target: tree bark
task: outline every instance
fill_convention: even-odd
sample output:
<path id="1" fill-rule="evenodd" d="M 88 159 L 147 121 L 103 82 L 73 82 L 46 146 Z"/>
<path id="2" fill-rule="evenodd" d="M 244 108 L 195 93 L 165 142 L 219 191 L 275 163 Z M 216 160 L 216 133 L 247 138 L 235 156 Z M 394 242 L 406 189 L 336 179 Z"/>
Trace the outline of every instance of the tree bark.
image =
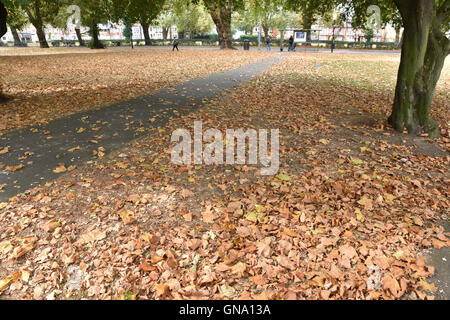
<path id="1" fill-rule="evenodd" d="M 40 26 L 35 26 L 36 28 L 36 32 L 39 40 L 40 46 L 40 48 L 49 48 L 49 46 L 46 39 L 44 30 L 42 25 Z"/>
<path id="2" fill-rule="evenodd" d="M 78 41 L 80 46 L 85 46 L 84 40 L 82 39 L 81 30 L 76 28 L 77 29 L 75 29 Z"/>
<path id="3" fill-rule="evenodd" d="M 400 44 L 400 33 L 401 29 L 400 28 L 396 28 L 395 31 L 396 31 L 395 40 L 395 45 L 398 47 Z"/>
<path id="4" fill-rule="evenodd" d="M 40 1 L 35 1 L 33 2 L 34 6 L 34 16 L 29 7 L 26 8 L 26 12 L 28 17 L 30 21 L 36 29 L 36 33 L 38 37 L 41 49 L 42 48 L 49 48 L 49 46 L 46 39 L 43 24 L 42 17 L 40 13 Z"/>
<path id="5" fill-rule="evenodd" d="M 0 27 L 0 37 L 2 37 L 5 33 L 6 35 L 7 29 L 6 21 L 7 19 L 7 11 L 5 7 L 1 1 L 0 2 L 0 22 L 1 20 Z"/>
<path id="6" fill-rule="evenodd" d="M 141 25 L 143 29 L 144 37 L 145 41 L 145 45 L 147 46 L 151 45 L 151 41 L 149 33 L 149 25 L 144 23 L 141 23 Z"/>
<path id="7" fill-rule="evenodd" d="M 315 8 L 314 7 L 313 8 L 314 4 L 310 2 L 306 5 L 304 12 L 302 12 L 302 25 L 303 29 L 306 29 L 306 42 L 309 43 L 311 42 L 311 31 L 312 25 L 314 22 L 314 12 Z"/>
<path id="8" fill-rule="evenodd" d="M 417 134 L 423 131 L 429 133 L 431 137 L 438 135 L 438 123 L 430 117 L 430 110 L 434 91 L 442 70 L 445 58 L 450 53 L 450 42 L 441 30 L 442 19 L 448 11 L 448 7 L 442 12 L 437 12 L 434 1 L 426 0 L 418 0 L 412 3 L 400 0 L 395 1 L 402 15 L 404 28 L 401 59 L 397 80 L 393 109 L 388 121 L 396 130 L 401 132 L 406 128 L 408 132 Z"/>
<path id="9" fill-rule="evenodd" d="M 103 49 L 104 47 L 100 40 L 99 39 L 99 31 L 98 24 L 96 23 L 94 23 L 91 28 L 92 38 L 92 48 L 95 49 Z"/>
<path id="10" fill-rule="evenodd" d="M 10 29 L 14 39 L 14 46 L 22 46 L 22 43 L 18 33 L 17 29 L 12 26 L 10 26 Z"/>
<path id="11" fill-rule="evenodd" d="M 404 36 L 403 38 L 403 33 L 402 33 L 400 38 L 399 47 L 400 49 L 403 44 L 403 42 Z"/>
<path id="12" fill-rule="evenodd" d="M 221 49 L 234 49 L 232 45 L 231 19 L 233 8 L 232 4 L 232 0 L 228 0 L 226 6 L 220 6 L 218 2 L 210 1 L 205 4 L 211 16 L 214 23 L 215 23 L 218 34 L 219 40 L 219 45 Z"/>
<path id="13" fill-rule="evenodd" d="M 304 29 L 306 29 L 306 41 L 307 43 L 311 43 L 311 28 L 313 23 L 313 19 L 311 15 L 309 14 L 305 14 L 303 17 L 303 22 L 302 20 L 303 28 Z"/>
<path id="14" fill-rule="evenodd" d="M 162 27 L 162 32 L 163 40 L 167 40 L 169 31 L 169 28 Z"/>
<path id="15" fill-rule="evenodd" d="M 0 2 L 0 22 L 1 20 L 0 27 L 0 37 L 2 37 L 5 33 L 6 35 L 7 29 L 6 21 L 7 19 L 7 13 L 6 9 L 1 1 Z M 0 103 L 7 101 L 7 97 L 3 94 L 2 85 L 0 82 Z"/>
<path id="16" fill-rule="evenodd" d="M 262 26 L 264 34 L 264 36 L 266 39 L 269 35 L 269 28 L 265 25 L 263 24 Z"/>

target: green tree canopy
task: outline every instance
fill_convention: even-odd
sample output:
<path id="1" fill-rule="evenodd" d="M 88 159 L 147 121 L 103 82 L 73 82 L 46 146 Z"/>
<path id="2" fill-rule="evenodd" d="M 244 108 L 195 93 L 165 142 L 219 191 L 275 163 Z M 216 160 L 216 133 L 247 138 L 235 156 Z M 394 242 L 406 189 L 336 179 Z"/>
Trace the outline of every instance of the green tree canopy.
<path id="1" fill-rule="evenodd" d="M 302 27 L 308 31 L 306 33 L 307 37 L 306 41 L 311 41 L 311 32 L 309 31 L 318 18 L 331 10 L 336 6 L 336 2 L 333 0 L 286 0 L 286 6 L 292 10 L 296 11 L 301 13 L 302 17 Z"/>
<path id="2" fill-rule="evenodd" d="M 139 22 L 143 29 L 145 42 L 148 46 L 150 43 L 149 28 L 150 24 L 154 22 L 163 8 L 165 0 L 111 0 L 111 19 L 115 21 L 124 21 L 128 25 Z"/>

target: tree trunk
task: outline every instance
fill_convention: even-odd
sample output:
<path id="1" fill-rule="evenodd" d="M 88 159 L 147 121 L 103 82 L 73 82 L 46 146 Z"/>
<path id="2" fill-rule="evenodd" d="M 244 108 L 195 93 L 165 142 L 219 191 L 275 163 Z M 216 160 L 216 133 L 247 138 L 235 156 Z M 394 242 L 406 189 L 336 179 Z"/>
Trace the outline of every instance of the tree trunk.
<path id="1" fill-rule="evenodd" d="M 46 39 L 44 29 L 42 25 L 38 26 L 35 25 L 36 31 L 36 33 L 38 37 L 40 45 L 40 48 L 49 48 L 49 46 Z"/>
<path id="2" fill-rule="evenodd" d="M 92 25 L 91 31 L 92 35 L 92 48 L 95 49 L 103 49 L 104 47 L 100 40 L 99 39 L 99 30 L 97 22 Z"/>
<path id="3" fill-rule="evenodd" d="M 400 28 L 396 28 L 395 31 L 396 32 L 395 39 L 395 45 L 398 47 L 400 44 L 400 33 L 401 29 Z"/>
<path id="4" fill-rule="evenodd" d="M 0 2 L 0 37 L 2 37 L 7 31 L 6 18 L 7 20 L 7 13 L 6 9 L 1 1 Z M 2 85 L 0 82 L 0 103 L 2 103 L 6 101 L 7 99 L 7 97 L 3 94 Z"/>
<path id="5" fill-rule="evenodd" d="M 16 28 L 15 28 L 12 26 L 10 26 L 10 29 L 14 39 L 14 46 L 22 46 L 22 43 Z"/>
<path id="6" fill-rule="evenodd" d="M 209 2 L 205 3 L 214 23 L 215 23 L 218 34 L 220 49 L 234 49 L 232 45 L 231 17 L 233 9 L 232 0 L 228 0 L 226 6 L 220 6 L 220 2 Z"/>
<path id="7" fill-rule="evenodd" d="M 429 133 L 431 137 L 438 135 L 438 125 L 430 116 L 430 110 L 434 91 L 442 70 L 445 58 L 450 53 L 450 42 L 441 30 L 441 23 L 446 10 L 442 14 L 438 14 L 434 1 L 426 0 L 418 0 L 413 3 L 406 3 L 401 0 L 397 0 L 396 3 L 402 15 L 404 28 L 401 60 L 397 80 L 393 109 L 388 121 L 396 130 L 402 132 L 406 126 L 407 132 L 416 134 L 422 131 Z"/>
<path id="8" fill-rule="evenodd" d="M 404 36 L 404 32 L 402 33 L 401 34 L 400 38 L 397 48 L 400 49 L 402 47 L 403 43 Z"/>
<path id="9" fill-rule="evenodd" d="M 269 28 L 265 25 L 263 24 L 262 26 L 264 34 L 264 36 L 266 39 L 269 35 Z"/>
<path id="10" fill-rule="evenodd" d="M 307 43 L 311 43 L 311 28 L 313 23 L 313 19 L 311 14 L 305 14 L 303 17 L 303 23 L 302 21 L 303 29 L 306 29 L 306 41 Z"/>
<path id="11" fill-rule="evenodd" d="M 76 28 L 77 29 L 75 29 L 78 41 L 80 46 L 85 46 L 84 40 L 82 39 L 81 30 Z"/>
<path id="12" fill-rule="evenodd" d="M 6 35 L 7 29 L 6 21 L 7 19 L 7 13 L 6 9 L 1 1 L 0 2 L 0 37 L 2 37 L 5 33 Z"/>
<path id="13" fill-rule="evenodd" d="M 169 28 L 162 27 L 162 32 L 163 40 L 167 40 L 169 31 Z"/>
<path id="14" fill-rule="evenodd" d="M 26 12 L 28 17 L 30 21 L 36 29 L 36 33 L 38 37 L 41 49 L 42 48 L 49 48 L 45 35 L 42 18 L 40 12 L 40 6 L 39 8 L 40 3 L 41 2 L 38 1 L 34 2 L 34 16 L 29 7 L 26 8 Z"/>
<path id="15" fill-rule="evenodd" d="M 141 27 L 142 25 L 144 35 L 145 43 L 146 46 L 150 46 L 151 45 L 151 41 L 149 33 L 149 25 L 144 23 L 141 23 Z"/>
<path id="16" fill-rule="evenodd" d="M 224 20 L 223 22 L 222 35 L 222 43 L 221 48 L 224 49 L 233 49 L 232 42 L 232 41 L 231 20 L 232 19 L 228 20 Z"/>

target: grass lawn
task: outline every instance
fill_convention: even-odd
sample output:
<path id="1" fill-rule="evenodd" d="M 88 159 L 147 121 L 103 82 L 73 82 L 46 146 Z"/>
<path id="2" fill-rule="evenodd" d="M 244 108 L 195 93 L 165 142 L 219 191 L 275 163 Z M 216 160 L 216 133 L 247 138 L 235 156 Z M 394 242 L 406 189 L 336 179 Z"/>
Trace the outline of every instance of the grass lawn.
<path id="1" fill-rule="evenodd" d="M 151 93 L 159 89 L 172 86 L 188 80 L 231 69 L 253 62 L 271 54 L 265 52 L 251 53 L 242 51 L 224 52 L 216 50 L 191 50 L 182 48 L 180 52 L 174 52 L 167 50 L 153 50 L 137 49 L 109 50 L 47 49 L 42 52 L 37 49 L 19 49 L 23 56 L 0 56 L 0 69 L 3 73 L 1 82 L 5 94 L 13 98 L 10 102 L 3 104 L 0 119 L 0 132 L 37 124 L 44 124 L 51 120 L 90 109 L 98 108 L 114 102 Z M 42 55 L 32 54 L 39 51 Z"/>
<path id="2" fill-rule="evenodd" d="M 399 57 L 369 55 L 292 53 L 256 79 L 226 96 L 214 100 L 192 114 L 171 120 L 167 127 L 155 129 L 148 136 L 63 175 L 57 180 L 1 203 L 0 218 L 0 279 L 4 278 L 3 298 L 48 299 L 340 299 L 432 299 L 438 289 L 428 278 L 435 272 L 426 259 L 430 249 L 450 246 L 449 236 L 440 224 L 441 219 L 448 220 L 450 203 L 449 110 L 450 66 L 447 62 L 437 89 L 432 114 L 442 125 L 442 138 L 433 140 L 396 133 L 384 124 L 391 105 Z M 142 94 L 150 85 L 154 88 L 207 72 L 255 60 L 263 55 L 228 52 L 186 52 L 175 57 L 170 52 L 134 53 L 136 74 L 125 68 L 106 70 L 98 75 L 91 71 L 101 58 L 124 63 L 131 54 L 123 52 L 84 56 L 61 56 L 61 66 L 75 58 L 82 59 L 89 67 L 80 72 L 78 63 L 70 70 L 84 77 L 79 92 L 93 92 L 97 77 L 108 89 L 97 89 L 100 95 L 117 85 L 124 88 L 113 93 L 112 100 Z M 176 128 L 192 128 L 195 120 L 203 120 L 203 129 L 250 128 L 280 128 L 280 172 L 274 176 L 260 176 L 258 166 L 173 165 L 170 158 L 172 131 Z M 77 77 L 56 67 L 61 77 L 69 77 L 66 87 L 61 89 L 66 98 Z M 148 63 L 150 56 L 170 56 L 158 69 Z M 31 93 L 33 84 L 18 81 L 14 87 Z M 161 84 L 146 78 L 155 68 L 161 74 Z M 142 83 L 142 87 L 127 85 L 128 73 L 133 74 L 133 83 Z M 35 65 L 26 59 L 14 58 L 15 63 Z M 47 86 L 61 82 L 46 78 Z M 207 61 L 203 55 L 215 55 L 214 61 Z M 192 71 L 177 71 L 175 64 Z"/>

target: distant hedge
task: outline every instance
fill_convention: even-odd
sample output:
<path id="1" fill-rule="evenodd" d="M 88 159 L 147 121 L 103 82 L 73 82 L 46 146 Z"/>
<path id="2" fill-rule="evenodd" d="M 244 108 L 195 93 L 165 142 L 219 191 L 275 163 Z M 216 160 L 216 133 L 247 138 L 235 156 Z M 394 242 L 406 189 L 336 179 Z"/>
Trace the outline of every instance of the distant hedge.
<path id="1" fill-rule="evenodd" d="M 342 49 L 346 48 L 363 49 L 390 50 L 400 49 L 398 45 L 392 42 L 361 42 L 339 41 L 335 41 L 335 48 Z M 217 35 L 207 35 L 204 37 L 200 37 L 192 39 L 179 39 L 180 45 L 189 46 L 217 46 L 218 42 Z M 244 40 L 249 40 L 251 48 L 258 45 L 258 35 L 244 35 L 237 39 L 233 40 L 233 45 L 238 47 L 243 45 Z M 328 48 L 331 47 L 331 40 L 313 40 L 310 44 L 298 43 L 297 46 L 308 46 Z M 49 42 L 53 47 L 74 46 L 79 46 L 78 41 L 74 40 L 63 41 L 61 40 L 54 40 Z M 106 46 L 130 46 L 129 40 L 102 40 L 101 42 Z M 172 40 L 152 39 L 150 44 L 158 46 L 169 46 L 172 44 Z M 144 46 L 145 42 L 144 39 L 133 40 L 133 44 L 136 46 Z M 272 39 L 272 45 L 276 46 L 280 45 L 280 39 Z M 3 43 L 0 40 L 0 46 L 13 46 L 13 42 Z M 265 45 L 263 36 L 261 38 L 261 47 Z M 284 40 L 284 47 L 288 46 L 288 40 Z M 33 46 L 33 42 L 28 44 Z M 87 45 L 90 43 L 87 40 Z"/>
<path id="2" fill-rule="evenodd" d="M 241 35 L 240 38 L 242 40 L 256 40 L 258 39 L 258 35 Z M 261 33 L 261 39 L 265 38 L 264 37 Z"/>

